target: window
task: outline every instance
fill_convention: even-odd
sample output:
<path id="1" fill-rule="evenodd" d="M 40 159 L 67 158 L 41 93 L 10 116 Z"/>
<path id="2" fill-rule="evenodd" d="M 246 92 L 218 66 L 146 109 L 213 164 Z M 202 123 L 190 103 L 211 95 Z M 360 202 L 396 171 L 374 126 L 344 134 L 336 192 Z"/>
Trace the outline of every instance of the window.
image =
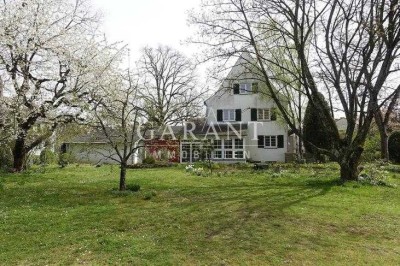
<path id="1" fill-rule="evenodd" d="M 224 142 L 224 148 L 227 149 L 231 149 L 233 148 L 232 139 L 225 139 Z"/>
<path id="2" fill-rule="evenodd" d="M 233 157 L 233 151 L 225 151 L 225 159 L 232 159 Z"/>
<path id="3" fill-rule="evenodd" d="M 223 121 L 235 121 L 235 109 L 226 109 L 224 110 L 223 111 Z"/>
<path id="4" fill-rule="evenodd" d="M 222 147 L 222 141 L 220 140 L 214 140 L 213 143 L 213 148 L 216 149 L 221 149 Z"/>
<path id="5" fill-rule="evenodd" d="M 235 139 L 235 149 L 243 149 L 243 139 Z"/>
<path id="6" fill-rule="evenodd" d="M 214 158 L 217 159 L 222 159 L 222 151 L 220 150 L 216 151 L 214 151 Z"/>
<path id="7" fill-rule="evenodd" d="M 257 112 L 257 119 L 258 121 L 263 120 L 270 120 L 271 118 L 270 113 L 271 115 L 270 109 L 258 109 Z"/>
<path id="8" fill-rule="evenodd" d="M 238 159 L 243 159 L 244 153 L 243 151 L 235 151 L 235 158 Z"/>
<path id="9" fill-rule="evenodd" d="M 285 146 L 285 139 L 284 135 L 270 136 L 265 136 L 259 135 L 258 138 L 258 148 L 284 148 Z"/>
<path id="10" fill-rule="evenodd" d="M 216 159 L 228 159 L 226 160 L 235 159 L 242 159 L 245 157 L 244 146 L 244 140 L 242 139 L 234 138 L 232 139 L 214 140 L 213 143 L 214 150 L 213 151 L 213 158 Z"/>
<path id="11" fill-rule="evenodd" d="M 277 146 L 277 137 L 275 136 L 265 136 L 265 142 L 264 144 L 265 148 L 276 148 Z"/>
<path id="12" fill-rule="evenodd" d="M 240 94 L 246 94 L 250 92 L 251 92 L 251 84 L 246 83 L 242 83 L 241 85 L 240 83 Z"/>
<path id="13" fill-rule="evenodd" d="M 258 91 L 258 83 L 245 83 L 237 84 L 239 83 L 234 83 L 232 87 L 233 91 L 233 94 L 247 94 L 252 92 L 257 93 Z"/>

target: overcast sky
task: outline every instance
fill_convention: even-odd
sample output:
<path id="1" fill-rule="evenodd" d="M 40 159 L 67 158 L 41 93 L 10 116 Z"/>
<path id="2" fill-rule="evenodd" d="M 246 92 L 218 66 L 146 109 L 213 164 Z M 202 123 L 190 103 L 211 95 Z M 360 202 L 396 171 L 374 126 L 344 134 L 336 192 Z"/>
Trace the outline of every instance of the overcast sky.
<path id="1" fill-rule="evenodd" d="M 124 41 L 130 45 L 132 59 L 136 59 L 142 47 L 146 45 L 154 46 L 158 44 L 164 44 L 172 46 L 188 55 L 194 53 L 194 48 L 180 44 L 190 35 L 193 30 L 187 24 L 187 10 L 194 8 L 198 8 L 200 4 L 200 0 L 92 0 L 93 5 L 101 10 L 104 15 L 104 24 L 107 36 L 113 41 Z"/>

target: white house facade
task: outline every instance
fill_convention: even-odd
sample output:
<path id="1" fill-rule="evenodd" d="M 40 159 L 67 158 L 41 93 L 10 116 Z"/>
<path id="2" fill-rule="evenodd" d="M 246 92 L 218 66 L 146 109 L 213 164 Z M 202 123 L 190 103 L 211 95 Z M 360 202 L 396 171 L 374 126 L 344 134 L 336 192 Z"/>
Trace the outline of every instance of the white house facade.
<path id="1" fill-rule="evenodd" d="M 242 55 L 238 60 L 224 81 L 220 89 L 211 97 L 205 101 L 206 109 L 206 114 L 205 125 L 202 126 L 202 130 L 197 131 L 197 136 L 201 135 L 210 140 L 212 144 L 211 158 L 213 161 L 230 162 L 247 161 L 270 162 L 285 162 L 286 154 L 295 152 L 295 141 L 288 137 L 288 126 L 279 119 L 278 119 L 275 105 L 273 100 L 262 95 L 258 92 L 262 84 L 247 70 L 246 66 L 249 59 Z M 194 156 L 195 142 L 187 141 L 181 141 L 181 162 L 192 162 L 198 158 Z"/>

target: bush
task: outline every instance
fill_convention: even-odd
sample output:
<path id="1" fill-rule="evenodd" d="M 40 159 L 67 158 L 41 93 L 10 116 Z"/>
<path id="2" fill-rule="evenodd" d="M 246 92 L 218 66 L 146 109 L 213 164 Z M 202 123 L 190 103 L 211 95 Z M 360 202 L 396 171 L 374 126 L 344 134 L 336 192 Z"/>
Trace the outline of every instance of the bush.
<path id="1" fill-rule="evenodd" d="M 145 158 L 144 158 L 142 163 L 145 164 L 155 164 L 156 160 L 153 158 L 155 157 L 149 156 Z"/>
<path id="2" fill-rule="evenodd" d="M 378 160 L 381 158 L 381 154 L 380 149 L 381 149 L 380 144 L 380 137 L 378 131 L 373 128 L 372 127 L 366 139 L 364 146 L 364 151 L 362 154 L 362 160 L 365 162 L 375 162 L 373 161 Z"/>
<path id="3" fill-rule="evenodd" d="M 158 163 L 150 164 L 146 164 L 146 163 L 130 165 L 127 166 L 128 169 L 145 169 L 158 168 L 175 167 L 179 165 L 177 163 L 165 162 L 156 162 Z"/>
<path id="4" fill-rule="evenodd" d="M 396 187 L 395 185 L 390 183 L 387 179 L 388 173 L 383 166 L 380 166 L 373 164 L 365 168 L 360 175 L 359 174 L 358 181 L 362 184 L 366 184 L 375 186 L 379 186 Z"/>
<path id="5" fill-rule="evenodd" d="M 73 163 L 73 158 L 72 154 L 68 153 L 59 153 L 58 161 L 58 165 L 63 168 L 64 167 L 72 163 Z"/>
<path id="6" fill-rule="evenodd" d="M 13 162 L 13 156 L 10 149 L 6 146 L 8 145 L 5 145 L 0 148 L 0 169 L 8 170 L 8 169 L 12 168 Z"/>
<path id="7" fill-rule="evenodd" d="M 40 156 L 40 164 L 45 165 L 52 164 L 56 162 L 56 154 L 52 151 L 49 149 L 45 148 L 45 149 L 41 151 Z"/>
<path id="8" fill-rule="evenodd" d="M 133 192 L 137 192 L 140 191 L 141 188 L 139 184 L 131 184 L 133 185 L 128 185 L 127 184 L 126 189 Z"/>
<path id="9" fill-rule="evenodd" d="M 389 155 L 389 159 L 394 162 L 396 163 L 400 163 L 400 131 L 395 131 L 397 132 L 393 132 L 389 138 L 388 143 Z"/>

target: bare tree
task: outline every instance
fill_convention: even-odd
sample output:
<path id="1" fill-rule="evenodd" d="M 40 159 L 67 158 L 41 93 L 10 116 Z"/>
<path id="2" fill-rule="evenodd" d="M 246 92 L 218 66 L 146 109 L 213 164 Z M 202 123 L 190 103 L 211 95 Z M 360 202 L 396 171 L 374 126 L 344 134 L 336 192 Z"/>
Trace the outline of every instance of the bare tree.
<path id="1" fill-rule="evenodd" d="M 377 126 L 380 136 L 381 155 L 381 159 L 388 161 L 389 159 L 389 153 L 388 144 L 389 134 L 388 130 L 389 128 L 390 120 L 394 112 L 400 96 L 400 84 L 397 88 L 392 91 L 390 95 L 386 97 L 382 102 L 378 104 L 377 110 L 375 114 L 375 122 Z"/>
<path id="2" fill-rule="evenodd" d="M 204 92 L 198 89 L 197 86 L 195 71 L 195 65 L 181 53 L 167 46 L 158 46 L 157 48 L 145 47 L 141 58 L 138 62 L 138 69 L 141 79 L 140 83 L 143 87 L 140 92 L 140 96 L 143 100 L 145 104 L 145 112 L 149 121 L 159 126 L 167 124 L 176 124 L 190 118 L 196 117 L 200 114 L 203 103 L 202 98 Z"/>
<path id="3" fill-rule="evenodd" d="M 128 70 L 127 73 L 107 73 L 107 80 L 100 81 L 93 92 L 91 101 L 93 105 L 94 126 L 98 128 L 104 135 L 109 145 L 110 150 L 102 154 L 105 157 L 115 161 L 120 165 L 120 175 L 119 190 L 126 190 L 126 172 L 129 160 L 139 148 L 143 147 L 143 143 L 140 138 L 146 133 L 141 131 L 142 129 L 140 119 L 142 117 L 140 103 L 138 96 L 138 87 L 137 82 L 132 76 Z"/>
<path id="4" fill-rule="evenodd" d="M 398 66 L 400 43 L 400 12 L 399 1 L 371 0 L 335 0 L 331 1 L 317 0 L 306 1 L 292 0 L 272 0 L 268 1 L 256 0 L 213 0 L 203 1 L 202 12 L 191 14 L 191 22 L 199 26 L 200 34 L 193 42 L 205 44 L 208 48 L 205 54 L 207 59 L 236 56 L 245 50 L 249 51 L 255 59 L 253 66 L 268 88 L 269 95 L 275 102 L 282 116 L 293 131 L 302 136 L 296 127 L 286 106 L 279 96 L 280 81 L 276 78 L 276 67 L 296 80 L 300 81 L 308 100 L 322 117 L 324 127 L 331 133 L 333 141 L 331 149 L 324 149 L 314 145 L 316 150 L 339 163 L 342 181 L 358 179 L 360 159 L 365 140 L 376 111 L 378 99 L 384 97 L 384 87 L 399 68 Z M 348 125 L 344 137 L 339 134 L 332 112 L 329 108 L 324 108 L 320 101 L 320 97 L 312 97 L 320 92 L 329 92 L 334 101 L 333 105 L 344 113 Z M 283 49 L 285 56 L 296 71 L 287 68 L 287 60 L 283 61 L 271 52 L 278 48 Z"/>
<path id="5" fill-rule="evenodd" d="M 30 1 L 17 0 L 13 1 L 4 1 L 1 6 L 0 33 L 0 75 L 4 82 L 4 90 L 3 103 L 9 112 L 7 116 L 13 121 L 13 146 L 14 167 L 16 171 L 21 171 L 28 153 L 49 137 L 60 123 L 67 123 L 77 119 L 81 111 L 81 97 L 86 94 L 91 83 L 114 59 L 115 52 L 105 41 L 98 30 L 99 24 L 99 15 L 94 13 L 86 0 L 34 0 Z"/>

